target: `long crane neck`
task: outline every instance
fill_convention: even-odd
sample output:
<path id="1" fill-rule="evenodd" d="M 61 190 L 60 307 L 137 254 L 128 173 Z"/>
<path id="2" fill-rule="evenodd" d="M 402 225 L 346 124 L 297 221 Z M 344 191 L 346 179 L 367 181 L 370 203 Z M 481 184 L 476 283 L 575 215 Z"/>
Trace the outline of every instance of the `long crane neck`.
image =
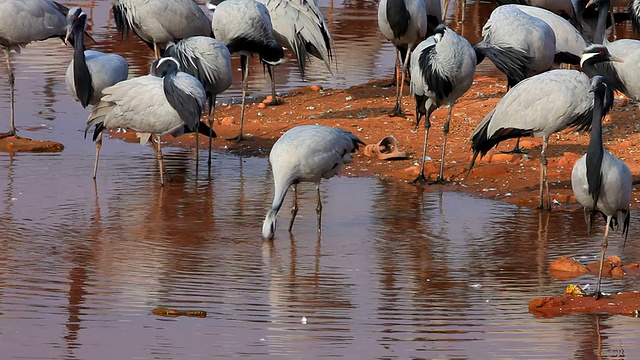
<path id="1" fill-rule="evenodd" d="M 609 2 L 605 1 L 599 5 L 598 14 L 598 18 L 594 36 L 594 43 L 599 44 L 603 44 L 606 38 L 606 27 L 610 6 Z M 611 25 L 615 27 L 615 24 Z"/>
<path id="2" fill-rule="evenodd" d="M 87 107 L 90 101 L 93 96 L 94 90 L 92 86 L 92 77 L 86 62 L 84 51 L 85 51 L 84 36 L 84 26 L 78 26 L 73 29 L 74 41 L 74 62 L 73 71 L 76 94 L 83 107 Z"/>
<path id="3" fill-rule="evenodd" d="M 601 180 L 602 174 L 601 175 L 602 160 L 604 156 L 604 150 L 602 138 L 602 128 L 601 124 L 603 116 L 605 115 L 604 106 L 604 94 L 596 92 L 594 94 L 594 106 L 590 141 L 588 147 L 586 157 L 587 177 L 589 189 L 589 193 L 594 201 L 594 211 L 599 196 Z"/>

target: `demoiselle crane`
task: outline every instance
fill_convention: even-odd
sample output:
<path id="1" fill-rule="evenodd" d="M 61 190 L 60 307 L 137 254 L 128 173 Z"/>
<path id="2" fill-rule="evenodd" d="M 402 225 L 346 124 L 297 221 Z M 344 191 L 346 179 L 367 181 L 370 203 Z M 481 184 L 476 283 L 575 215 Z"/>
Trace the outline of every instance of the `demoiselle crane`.
<path id="1" fill-rule="evenodd" d="M 317 125 L 305 125 L 292 128 L 276 141 L 271 150 L 269 158 L 272 170 L 274 182 L 274 198 L 272 204 L 265 217 L 262 228 L 262 235 L 265 240 L 271 240 L 276 230 L 276 217 L 282 205 L 287 192 L 291 186 L 293 193 L 293 206 L 291 210 L 291 220 L 289 226 L 291 232 L 298 209 L 297 198 L 297 184 L 304 182 L 311 182 L 316 184 L 317 198 L 317 230 L 321 232 L 322 203 L 320 196 L 320 179 L 328 179 L 341 173 L 344 164 L 353 162 L 352 153 L 364 144 L 357 136 L 346 130 Z"/>
<path id="2" fill-rule="evenodd" d="M 425 130 L 423 151 L 420 172 L 414 182 L 420 181 L 425 182 L 424 169 L 428 135 L 431 124 L 430 119 L 432 112 L 442 105 L 448 107 L 447 118 L 443 128 L 444 133 L 439 174 L 436 183 L 446 183 L 443 175 L 447 136 L 449 132 L 452 109 L 455 101 L 467 91 L 472 84 L 477 61 L 475 52 L 471 44 L 464 38 L 451 29 L 443 25 L 439 25 L 435 30 L 435 34 L 422 42 L 416 47 L 411 56 L 411 93 L 414 94 L 416 105 L 416 127 L 418 127 L 421 117 L 425 117 L 424 124 Z"/>
<path id="3" fill-rule="evenodd" d="M 303 79 L 305 74 L 306 62 L 311 55 L 323 61 L 329 72 L 333 74 L 331 67 L 332 53 L 332 39 L 328 28 L 316 0 L 259 0 L 268 10 L 271 18 L 275 40 L 290 50 L 295 54 L 300 72 Z M 278 101 L 275 90 L 274 67 L 268 66 L 272 87 L 272 100 L 269 105 L 278 105 Z"/>
<path id="4" fill-rule="evenodd" d="M 21 49 L 31 42 L 57 37 L 63 40 L 67 32 L 66 26 L 67 24 L 66 15 L 69 9 L 51 0 L 6 0 L 0 2 L 0 46 L 4 51 L 9 74 L 10 96 L 10 132 L 0 134 L 0 138 L 11 136 L 17 136 L 17 131 L 15 125 L 15 76 L 11 61 L 11 50 L 19 53 Z"/>
<path id="5" fill-rule="evenodd" d="M 540 7 L 524 5 L 513 5 L 520 10 L 545 22 L 550 26 L 554 33 L 556 41 L 556 47 L 554 61 L 557 64 L 563 63 L 575 65 L 579 65 L 582 54 L 585 48 L 589 45 L 584 39 L 581 33 L 567 20 L 551 11 Z"/>
<path id="6" fill-rule="evenodd" d="M 606 220 L 606 225 L 602 245 L 597 283 L 595 292 L 596 300 L 601 296 L 600 289 L 605 253 L 608 245 L 608 235 L 609 229 L 622 224 L 622 233 L 626 242 L 630 221 L 630 206 L 632 187 L 632 178 L 628 166 L 622 161 L 609 153 L 603 146 L 601 122 L 613 103 L 613 89 L 607 85 L 605 78 L 596 75 L 592 80 L 590 90 L 594 95 L 594 105 L 591 135 L 587 153 L 576 162 L 572 171 L 571 184 L 574 195 L 580 204 L 584 207 L 585 217 L 589 234 L 596 214 L 601 213 Z"/>
<path id="7" fill-rule="evenodd" d="M 202 83 L 206 93 L 209 111 L 208 118 L 208 125 L 210 130 L 209 139 L 209 144 L 208 167 L 211 168 L 211 162 L 212 140 L 214 136 L 213 127 L 216 97 L 230 87 L 232 83 L 232 73 L 230 55 L 228 48 L 220 41 L 209 37 L 199 36 L 192 36 L 184 39 L 176 43 L 171 42 L 167 44 L 165 55 L 170 56 L 177 60 L 180 65 L 181 70 L 195 77 Z M 196 131 L 196 142 L 198 142 L 197 133 Z"/>
<path id="8" fill-rule="evenodd" d="M 551 69 L 555 59 L 556 51 L 556 42 L 555 33 L 548 23 L 537 17 L 530 15 L 515 5 L 503 5 L 495 9 L 483 27 L 482 32 L 483 39 L 474 45 L 478 58 L 478 63 L 482 62 L 486 56 L 494 63 L 497 68 L 507 76 L 507 87 L 511 88 L 526 78 Z M 518 139 L 514 148 L 510 153 L 520 153 L 525 152 L 520 149 Z"/>
<path id="9" fill-rule="evenodd" d="M 249 64 L 249 58 L 253 53 L 257 53 L 264 64 L 274 66 L 284 62 L 284 52 L 282 47 L 278 44 L 273 35 L 273 29 L 270 15 L 265 5 L 254 0 L 226 0 L 216 6 L 211 3 L 207 4 L 213 12 L 211 26 L 216 38 L 226 45 L 231 53 L 240 53 L 243 83 L 242 88 L 242 106 L 239 135 L 228 140 L 240 141 L 244 139 L 242 132 L 244 123 Z"/>
<path id="10" fill-rule="evenodd" d="M 95 106 L 102 97 L 102 90 L 128 78 L 128 63 L 125 58 L 119 55 L 90 50 L 85 50 L 84 32 L 87 16 L 80 8 L 71 8 L 68 17 L 68 30 L 65 38 L 65 42 L 72 40 L 74 44 L 74 56 L 67 68 L 65 79 L 68 92 L 86 108 L 90 104 Z M 96 178 L 100 148 L 102 144 L 102 134 L 100 133 L 96 142 L 96 154 L 93 177 Z"/>
<path id="11" fill-rule="evenodd" d="M 210 20 L 194 0 L 113 0 L 113 13 L 118 30 L 122 33 L 123 39 L 127 38 L 130 29 L 144 42 L 154 50 L 156 60 L 161 56 L 161 52 L 170 41 L 177 41 L 192 36 L 211 36 Z"/>
<path id="12" fill-rule="evenodd" d="M 204 109 L 206 98 L 205 90 L 200 82 L 192 76 L 183 72 L 179 72 L 179 64 L 174 58 L 162 58 L 157 63 L 154 70 L 160 77 L 149 75 L 138 77 L 120 82 L 103 90 L 104 96 L 92 110 L 87 121 L 85 132 L 92 126 L 96 127 L 93 137 L 94 142 L 99 132 L 105 129 L 120 128 L 128 128 L 138 132 L 140 137 L 140 143 L 145 144 L 152 135 L 156 135 L 157 144 L 154 148 L 160 168 L 160 183 L 164 186 L 164 166 L 162 157 L 160 136 L 165 134 L 183 131 L 185 125 L 192 131 L 197 131 L 200 123 L 200 116 Z"/>
<path id="13" fill-rule="evenodd" d="M 610 53 L 622 60 L 622 62 L 610 63 L 600 63 L 583 65 L 584 71 L 591 76 L 602 75 L 606 77 L 609 85 L 615 90 L 622 92 L 627 96 L 640 101 L 640 58 L 640 40 L 630 39 L 621 39 L 611 42 L 606 39 L 606 20 L 610 5 L 610 0 L 590 0 L 586 6 L 598 5 L 598 20 L 594 37 L 594 43 L 602 44 L 607 47 Z"/>
<path id="14" fill-rule="evenodd" d="M 411 52 L 416 44 L 426 38 L 427 28 L 427 19 L 425 3 L 423 0 L 381 0 L 378 4 L 378 22 L 379 28 L 383 36 L 388 40 L 392 42 L 396 49 L 396 78 L 398 83 L 396 83 L 396 102 L 390 116 L 404 116 L 401 104 L 405 76 Z M 406 55 L 402 58 L 401 54 L 406 51 Z"/>
<path id="15" fill-rule="evenodd" d="M 551 134 L 570 128 L 587 131 L 591 124 L 593 108 L 593 94 L 589 92 L 590 82 L 588 75 L 576 70 L 552 70 L 524 80 L 507 92 L 494 108 L 480 123 L 472 133 L 472 147 L 474 154 L 466 176 L 467 181 L 478 155 L 484 156 L 489 150 L 504 140 L 524 136 L 542 137 L 543 142 L 540 160 L 541 164 L 539 209 L 543 209 L 544 191 L 546 188 L 547 210 L 551 210 L 551 206 L 548 181 L 546 152 L 549 138 Z M 592 45 L 584 51 L 582 63 L 590 63 L 618 60 L 602 45 Z"/>
<path id="16" fill-rule="evenodd" d="M 483 27 L 482 32 L 483 39 L 474 46 L 478 54 L 478 62 L 483 61 L 485 56 L 489 58 L 501 72 L 507 76 L 508 87 L 512 87 L 526 78 L 550 70 L 553 64 L 556 50 L 556 40 L 554 31 L 546 22 L 534 16 L 529 15 L 513 4 L 496 7 Z"/>

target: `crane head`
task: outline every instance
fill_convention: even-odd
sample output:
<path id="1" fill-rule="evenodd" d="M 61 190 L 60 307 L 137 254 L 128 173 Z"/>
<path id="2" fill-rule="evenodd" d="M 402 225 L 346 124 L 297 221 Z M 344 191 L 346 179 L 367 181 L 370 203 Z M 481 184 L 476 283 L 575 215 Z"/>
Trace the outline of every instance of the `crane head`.
<path id="1" fill-rule="evenodd" d="M 67 15 L 66 35 L 64 40 L 65 44 L 69 44 L 70 39 L 75 41 L 75 37 L 81 37 L 84 33 L 87 17 L 86 13 L 82 12 L 81 8 L 75 7 L 70 9 Z"/>
<path id="2" fill-rule="evenodd" d="M 178 61 L 171 57 L 166 57 L 164 58 L 158 59 L 153 62 L 150 70 L 150 74 L 161 78 L 167 76 L 168 74 L 172 74 L 178 72 L 180 68 Z"/>

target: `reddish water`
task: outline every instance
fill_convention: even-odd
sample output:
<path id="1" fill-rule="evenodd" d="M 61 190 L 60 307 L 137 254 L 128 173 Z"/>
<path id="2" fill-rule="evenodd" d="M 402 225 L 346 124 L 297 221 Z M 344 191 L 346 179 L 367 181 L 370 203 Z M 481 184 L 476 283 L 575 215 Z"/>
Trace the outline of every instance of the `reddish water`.
<path id="1" fill-rule="evenodd" d="M 550 261 L 561 255 L 575 256 L 584 261 L 594 260 L 602 233 L 586 236 L 582 212 L 555 211 L 549 214 L 456 193 L 420 192 L 407 185 L 373 179 L 336 178 L 323 184 L 324 217 L 322 237 L 317 237 L 313 186 L 301 186 L 300 213 L 291 238 L 287 232 L 288 211 L 283 209 L 274 243 L 263 243 L 259 231 L 273 193 L 267 159 L 215 155 L 211 182 L 201 173 L 197 182 L 192 151 L 166 148 L 166 162 L 175 181 L 163 188 L 158 186 L 157 167 L 150 148 L 106 138 L 97 183 L 91 179 L 94 146 L 81 136 L 87 114 L 66 92 L 63 76 L 72 51 L 54 40 L 31 44 L 21 55 L 14 55 L 17 71 L 17 125 L 29 137 L 61 141 L 67 148 L 60 154 L 0 154 L 0 347 L 3 359 L 177 359 L 238 357 L 288 359 L 338 357 L 353 359 L 427 358 L 432 359 L 551 359 L 640 358 L 637 318 L 579 315 L 537 320 L 528 313 L 527 302 L 534 297 L 560 293 L 569 282 L 552 279 L 546 269 Z M 309 82 L 340 88 L 390 74 L 394 49 L 377 32 L 375 4 L 352 2 L 323 8 L 336 39 L 339 73 L 332 78 L 317 61 L 310 67 Z M 145 73 L 152 55 L 141 43 L 121 44 L 109 15 L 109 1 L 79 2 L 90 11 L 97 48 L 121 52 L 132 63 L 132 76 Z M 448 19 L 473 41 L 493 5 L 468 3 L 464 27 L 454 21 L 460 16 L 451 11 Z M 640 258 L 635 241 L 640 233 L 633 220 L 628 245 L 622 249 L 618 236 L 611 239 L 610 252 L 632 262 Z M 207 311 L 207 318 L 161 318 L 150 313 L 156 306 Z M 292 61 L 277 69 L 284 89 L 303 85 Z M 637 278 L 603 281 L 604 291 L 637 291 Z M 256 93 L 268 93 L 268 83 L 257 66 L 250 81 Z M 572 282 L 593 285 L 594 277 L 586 276 Z M 7 99 L 8 84 L 1 82 L 0 98 Z M 8 103 L 2 102 L 0 112 L 7 119 Z M 239 87 L 235 82 L 228 98 L 237 96 Z M 0 66 L 0 76 L 6 80 L 6 69 Z"/>

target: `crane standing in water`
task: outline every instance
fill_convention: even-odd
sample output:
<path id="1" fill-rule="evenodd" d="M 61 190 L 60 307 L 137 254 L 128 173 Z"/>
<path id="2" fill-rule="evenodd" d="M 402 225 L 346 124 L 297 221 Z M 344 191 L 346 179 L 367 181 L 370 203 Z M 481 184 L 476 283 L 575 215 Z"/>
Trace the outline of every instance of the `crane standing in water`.
<path id="1" fill-rule="evenodd" d="M 630 206 L 632 187 L 632 178 L 629 168 L 624 162 L 612 155 L 604 148 L 602 138 L 602 120 L 609 111 L 613 103 L 613 90 L 602 76 L 596 76 L 592 79 L 590 91 L 594 93 L 594 107 L 590 142 L 586 153 L 575 164 L 572 171 L 571 182 L 573 192 L 579 203 L 583 205 L 588 230 L 590 234 L 595 215 L 599 213 L 605 217 L 606 225 L 602 245 L 597 283 L 595 292 L 596 300 L 601 296 L 600 289 L 605 253 L 608 245 L 608 236 L 609 228 L 622 224 L 622 233 L 626 242 L 630 221 Z"/>
<path id="2" fill-rule="evenodd" d="M 291 210 L 292 217 L 289 226 L 289 231 L 291 231 L 298 210 L 297 197 L 297 184 L 301 182 L 312 182 L 316 184 L 317 198 L 317 208 L 316 206 L 318 232 L 321 232 L 321 226 L 322 204 L 320 196 L 320 179 L 328 179 L 342 172 L 342 165 L 353 162 L 352 153 L 356 151 L 360 144 L 365 145 L 357 136 L 345 130 L 317 125 L 307 125 L 292 128 L 276 141 L 271 150 L 269 158 L 272 169 L 275 189 L 273 202 L 263 222 L 262 235 L 265 240 L 269 240 L 273 238 L 276 228 L 276 218 L 289 188 L 293 189 L 293 206 Z"/>

